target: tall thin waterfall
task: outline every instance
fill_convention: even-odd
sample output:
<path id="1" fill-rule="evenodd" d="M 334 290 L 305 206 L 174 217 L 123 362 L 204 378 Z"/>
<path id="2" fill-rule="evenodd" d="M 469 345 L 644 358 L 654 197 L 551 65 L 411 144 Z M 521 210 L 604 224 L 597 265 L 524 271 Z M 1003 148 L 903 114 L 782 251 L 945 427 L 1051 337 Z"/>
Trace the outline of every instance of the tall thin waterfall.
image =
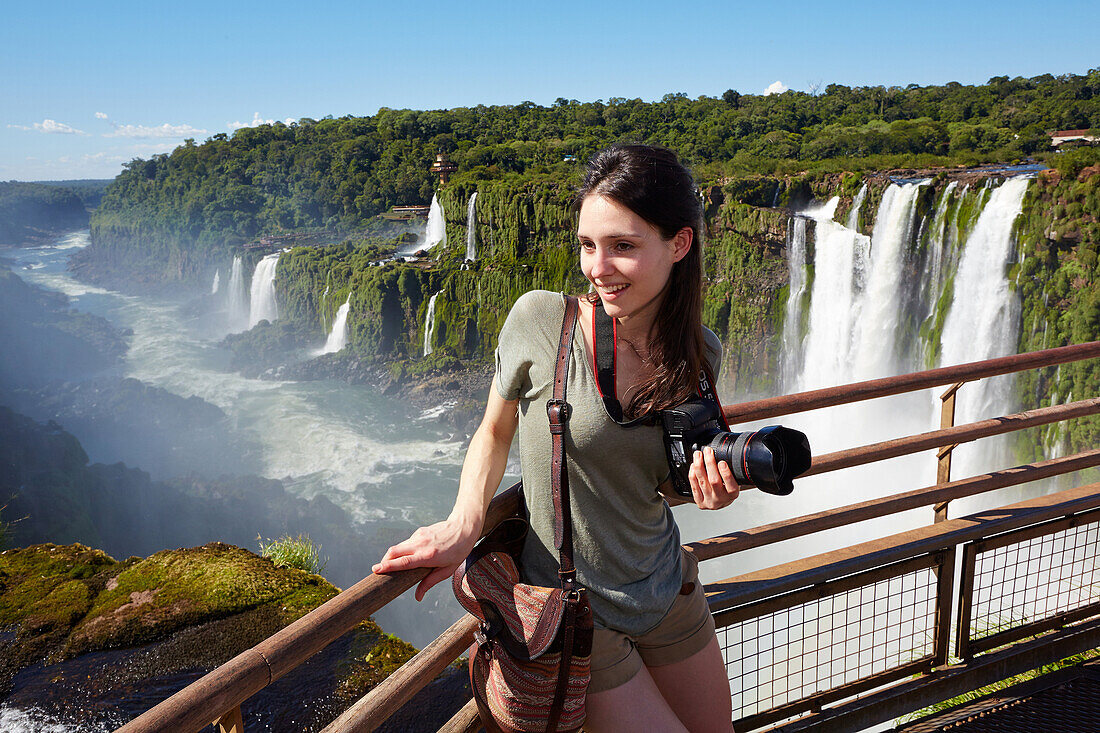
<path id="1" fill-rule="evenodd" d="M 216 295 L 220 288 L 220 269 L 217 269 L 214 276 L 212 285 L 211 294 Z"/>
<path id="2" fill-rule="evenodd" d="M 1006 278 L 1006 265 L 1014 253 L 1013 225 L 1022 208 L 1022 203 L 1029 181 L 1025 176 L 1007 180 L 992 192 L 965 242 L 955 276 L 953 299 L 945 320 L 941 340 L 941 364 L 948 365 L 997 357 L 1015 353 L 1017 343 L 1020 305 Z M 964 386 L 958 393 L 956 408 L 956 424 L 1002 415 L 1013 406 L 1011 377 L 999 377 Z M 977 446 L 967 446 L 956 453 L 959 477 L 990 469 L 978 464 L 997 457 L 996 453 L 983 457 Z"/>
<path id="3" fill-rule="evenodd" d="M 477 192 L 475 191 L 471 196 L 468 204 L 467 221 L 466 253 L 465 259 L 469 261 L 476 261 L 477 254 L 476 247 L 476 204 Z"/>
<path id="4" fill-rule="evenodd" d="M 444 212 L 441 205 L 439 204 L 437 195 L 433 195 L 427 222 L 425 226 L 423 249 L 429 249 L 438 244 L 446 245 L 446 230 L 444 216 Z"/>
<path id="5" fill-rule="evenodd" d="M 898 359 L 901 344 L 895 343 L 901 321 L 901 307 L 906 304 L 902 296 L 905 289 L 903 280 L 908 246 L 915 231 L 916 201 L 921 184 L 908 183 L 901 186 L 892 184 L 886 190 L 878 211 L 871 239 L 871 260 L 866 292 L 862 301 L 853 362 L 856 368 L 855 376 L 857 380 L 890 375 L 904 370 Z"/>
<path id="6" fill-rule="evenodd" d="M 787 251 L 788 255 L 789 293 L 786 307 L 783 331 L 783 384 L 788 385 L 793 383 L 801 366 L 802 324 L 802 304 L 807 283 L 805 270 L 806 258 L 806 242 L 807 220 L 802 217 L 792 217 L 789 226 Z"/>
<path id="7" fill-rule="evenodd" d="M 431 296 L 428 305 L 425 320 L 425 331 L 423 351 L 423 356 L 429 356 L 432 352 L 432 347 L 431 340 L 434 333 L 435 321 L 435 307 L 437 298 L 443 291 L 441 290 Z"/>
<path id="8" fill-rule="evenodd" d="M 815 220 L 814 280 L 811 292 L 806 336 L 802 346 L 801 369 L 788 384 L 788 391 L 815 389 L 851 381 L 852 367 L 850 360 L 855 349 L 864 292 L 869 269 L 870 239 L 832 220 L 840 198 L 835 197 L 823 206 L 807 210 L 805 214 Z"/>
<path id="9" fill-rule="evenodd" d="M 250 329 L 262 320 L 275 321 L 278 317 L 278 311 L 275 294 L 274 281 L 278 261 L 281 253 L 277 252 L 264 257 L 257 265 L 252 278 L 250 303 L 248 323 Z"/>
<path id="10" fill-rule="evenodd" d="M 228 302 L 228 326 L 231 331 L 237 331 L 245 329 L 248 325 L 249 311 L 249 296 L 243 272 L 242 258 L 236 255 L 233 260 L 227 294 Z"/>
<path id="11" fill-rule="evenodd" d="M 859 220 L 860 214 L 867 192 L 867 184 L 863 183 L 853 200 L 847 219 L 847 228 L 858 231 L 859 227 Z"/>
<path id="12" fill-rule="evenodd" d="M 334 353 L 340 351 L 346 346 L 347 340 L 347 319 L 350 308 L 350 299 L 351 295 L 350 291 L 347 300 L 339 308 L 336 314 L 333 326 L 324 345 L 318 354 Z"/>

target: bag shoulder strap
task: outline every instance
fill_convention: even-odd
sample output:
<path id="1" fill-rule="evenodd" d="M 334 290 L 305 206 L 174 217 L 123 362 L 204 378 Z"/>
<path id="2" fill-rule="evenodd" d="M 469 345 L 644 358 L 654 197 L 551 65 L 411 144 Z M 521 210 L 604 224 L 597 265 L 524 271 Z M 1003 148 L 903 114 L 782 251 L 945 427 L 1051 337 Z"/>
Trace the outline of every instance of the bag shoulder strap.
<path id="1" fill-rule="evenodd" d="M 559 575 L 563 590 L 567 592 L 574 590 L 576 572 L 573 562 L 572 534 L 567 469 L 564 458 L 564 433 L 573 409 L 567 401 L 567 390 L 568 368 L 579 308 L 578 299 L 572 296 L 566 296 L 566 305 L 555 363 L 553 395 L 546 406 L 552 440 L 551 467 L 551 486 L 555 515 L 554 529 L 555 546 L 559 553 Z"/>

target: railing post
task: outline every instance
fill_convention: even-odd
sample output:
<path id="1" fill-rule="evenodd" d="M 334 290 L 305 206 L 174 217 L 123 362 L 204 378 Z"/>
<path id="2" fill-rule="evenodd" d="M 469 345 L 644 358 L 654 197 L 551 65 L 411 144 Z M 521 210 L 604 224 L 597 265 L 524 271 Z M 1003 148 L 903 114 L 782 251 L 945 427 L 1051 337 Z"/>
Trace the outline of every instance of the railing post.
<path id="1" fill-rule="evenodd" d="M 218 733 L 243 733 L 244 729 L 241 708 L 239 706 L 223 715 L 212 724 L 218 727 Z"/>
<path id="2" fill-rule="evenodd" d="M 941 395 L 941 410 L 940 429 L 954 427 L 955 407 L 955 398 L 957 391 L 966 382 L 960 382 L 953 385 Z M 942 485 L 950 482 L 951 464 L 952 451 L 958 444 L 941 447 L 937 454 L 938 463 L 937 472 L 937 485 Z M 935 522 L 939 523 L 947 520 L 947 513 L 948 501 L 935 505 Z"/>

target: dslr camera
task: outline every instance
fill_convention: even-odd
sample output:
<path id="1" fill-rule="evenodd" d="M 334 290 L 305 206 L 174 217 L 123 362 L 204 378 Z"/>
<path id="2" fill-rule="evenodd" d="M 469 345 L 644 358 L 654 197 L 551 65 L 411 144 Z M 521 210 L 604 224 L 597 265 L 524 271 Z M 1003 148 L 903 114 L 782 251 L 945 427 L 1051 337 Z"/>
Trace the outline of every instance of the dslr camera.
<path id="1" fill-rule="evenodd" d="M 694 452 L 708 446 L 713 449 L 716 461 L 726 461 L 739 485 L 753 485 L 770 494 L 787 495 L 793 491 L 793 479 L 808 470 L 811 464 L 811 454 L 807 436 L 800 431 L 776 425 L 739 433 L 724 431 L 720 405 L 712 399 L 698 398 L 660 412 L 672 482 L 677 494 L 689 498 L 693 497 L 687 475 Z"/>

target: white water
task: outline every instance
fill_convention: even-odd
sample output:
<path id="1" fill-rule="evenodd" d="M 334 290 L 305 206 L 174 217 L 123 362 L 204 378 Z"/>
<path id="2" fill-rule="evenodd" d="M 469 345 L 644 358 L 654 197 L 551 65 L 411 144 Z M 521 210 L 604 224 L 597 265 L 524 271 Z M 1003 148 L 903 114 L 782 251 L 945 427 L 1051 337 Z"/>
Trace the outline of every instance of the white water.
<path id="1" fill-rule="evenodd" d="M 5 733 L 92 733 L 107 732 L 117 727 L 104 723 L 99 725 L 81 724 L 77 726 L 61 722 L 52 716 L 37 709 L 20 709 L 6 705 L 0 706 L 0 732 Z"/>
<path id="2" fill-rule="evenodd" d="M 955 276 L 954 297 L 945 320 L 941 341 L 941 365 L 948 365 L 992 358 L 1016 353 L 1020 305 L 1007 280 L 1006 267 L 1014 251 L 1013 223 L 1019 213 L 1029 180 L 1019 177 L 1010 179 L 993 191 L 967 238 Z M 956 406 L 956 424 L 999 416 L 1013 411 L 1012 377 L 985 379 L 959 390 Z M 962 446 L 954 453 L 952 471 L 959 477 L 973 475 L 1004 466 L 1005 440 L 986 440 Z"/>
<path id="3" fill-rule="evenodd" d="M 423 348 L 423 356 L 429 356 L 432 352 L 432 346 L 431 341 L 434 333 L 435 321 L 435 306 L 437 298 L 443 291 L 441 290 L 431 296 L 428 305 L 425 320 L 425 332 Z"/>
<path id="4" fill-rule="evenodd" d="M 266 256 L 257 263 L 252 279 L 249 306 L 248 327 L 251 328 L 263 320 L 274 322 L 278 317 L 278 312 L 274 282 L 278 261 L 281 253 L 277 252 Z"/>
<path id="5" fill-rule="evenodd" d="M 467 221 L 467 228 L 466 251 L 465 259 L 472 262 L 476 260 L 477 255 L 476 244 L 476 204 L 477 192 L 475 191 L 471 196 L 468 204 Z"/>
<path id="6" fill-rule="evenodd" d="M 214 276 L 212 285 L 211 294 L 216 295 L 220 288 L 220 269 L 217 269 Z"/>
<path id="7" fill-rule="evenodd" d="M 33 258 L 47 262 L 45 269 L 15 271 L 27 282 L 70 296 L 74 308 L 103 316 L 117 326 L 132 329 L 131 347 L 125 358 L 121 376 L 136 378 L 185 397 L 195 395 L 223 409 L 234 428 L 260 445 L 264 477 L 287 479 L 290 491 L 306 497 L 323 494 L 361 520 L 379 519 L 421 521 L 451 508 L 462 446 L 441 429 L 415 421 L 419 413 L 403 403 L 377 395 L 374 390 L 333 382 L 293 382 L 250 379 L 221 369 L 223 360 L 215 345 L 225 332 L 219 324 L 185 319 L 177 303 L 121 294 L 75 281 L 65 268 L 69 246 L 14 250 L 9 256 L 19 262 Z M 87 231 L 69 237 L 83 247 L 88 242 Z"/>
<path id="8" fill-rule="evenodd" d="M 784 356 L 801 364 L 801 368 L 785 383 L 789 392 L 835 386 L 852 367 L 848 360 L 857 347 L 856 342 L 870 264 L 870 239 L 835 222 L 833 218 L 839 199 L 835 197 L 822 207 L 809 209 L 805 213 L 815 221 L 814 282 L 810 298 L 807 333 L 800 354 L 785 351 Z"/>
<path id="9" fill-rule="evenodd" d="M 350 308 L 350 292 L 348 298 L 338 309 L 332 328 L 322 349 L 317 352 L 319 354 L 335 353 L 341 350 L 346 346 L 347 340 L 347 319 Z"/>
<path id="10" fill-rule="evenodd" d="M 788 264 L 789 284 L 783 331 L 783 352 L 785 359 L 783 367 L 783 384 L 791 384 L 796 377 L 801 366 L 802 344 L 802 303 L 807 283 L 805 269 L 807 220 L 801 217 L 791 217 L 788 236 Z"/>
<path id="11" fill-rule="evenodd" d="M 915 231 L 915 203 L 921 184 L 909 183 L 902 186 L 890 185 L 885 192 L 877 214 L 871 240 L 871 261 L 867 287 L 860 306 L 861 314 L 855 336 L 855 351 L 849 355 L 856 369 L 851 374 L 858 380 L 891 375 L 903 371 L 898 359 L 898 345 L 895 340 L 900 323 L 904 274 L 906 261 L 906 249 Z"/>
<path id="12" fill-rule="evenodd" d="M 446 230 L 444 216 L 444 212 L 438 200 L 438 195 L 433 195 L 428 217 L 425 227 L 423 248 L 429 249 L 439 244 L 446 245 Z"/>
<path id="13" fill-rule="evenodd" d="M 231 332 L 241 331 L 248 327 L 249 305 L 248 291 L 245 283 L 241 256 L 235 256 L 233 260 L 227 296 L 228 327 Z"/>
<path id="14" fill-rule="evenodd" d="M 858 231 L 859 227 L 859 220 L 860 214 L 867 192 L 867 184 L 863 183 L 852 203 L 847 219 L 846 226 L 850 229 Z"/>

